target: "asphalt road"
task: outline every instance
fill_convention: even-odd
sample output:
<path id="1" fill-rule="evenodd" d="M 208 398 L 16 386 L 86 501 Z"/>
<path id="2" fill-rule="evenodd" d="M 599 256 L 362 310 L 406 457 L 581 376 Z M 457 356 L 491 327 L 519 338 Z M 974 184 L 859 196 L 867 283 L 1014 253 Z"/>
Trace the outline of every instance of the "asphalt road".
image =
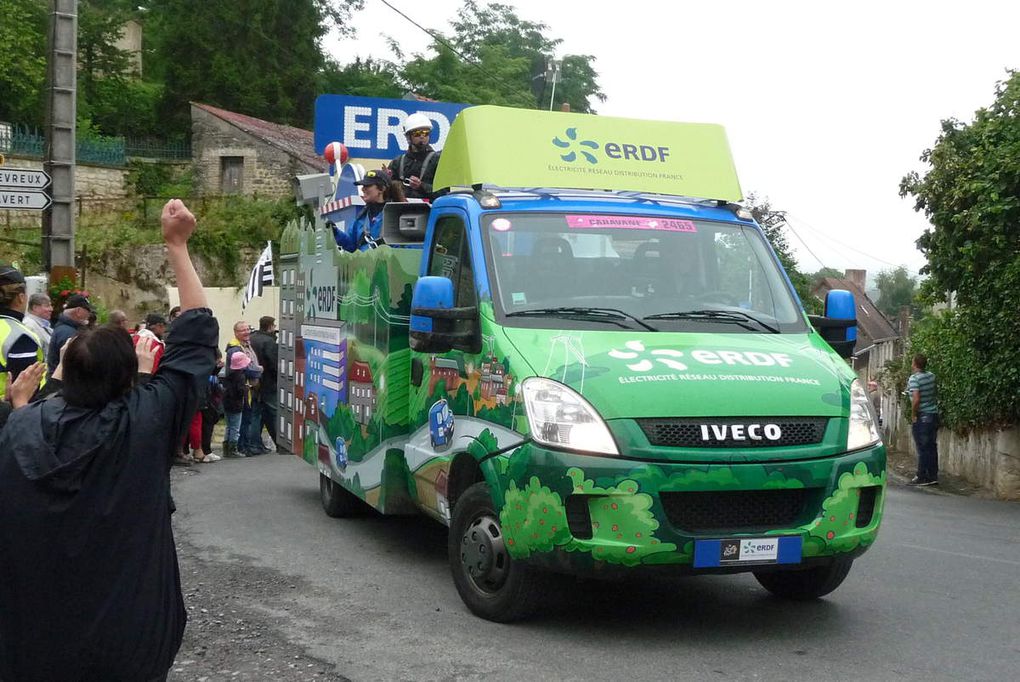
<path id="1" fill-rule="evenodd" d="M 577 680 L 725 679 L 930 679 L 1004 680 L 1020 676 L 1020 505 L 891 486 L 878 543 L 856 563 L 845 583 L 824 601 L 795 605 L 772 598 L 748 575 L 603 583 L 567 580 L 559 597 L 541 617 L 507 627 L 474 618 L 459 601 L 444 557 L 446 529 L 421 517 L 330 519 L 320 509 L 316 470 L 296 458 L 269 455 L 249 460 L 228 460 L 175 474 L 176 526 L 191 617 L 189 633 L 170 680 L 283 679 L 274 666 L 288 660 L 293 679 L 409 680 L 462 679 Z M 202 665 L 203 653 L 205 634 L 220 660 Z M 233 652 L 247 656 L 246 662 L 230 661 Z"/>

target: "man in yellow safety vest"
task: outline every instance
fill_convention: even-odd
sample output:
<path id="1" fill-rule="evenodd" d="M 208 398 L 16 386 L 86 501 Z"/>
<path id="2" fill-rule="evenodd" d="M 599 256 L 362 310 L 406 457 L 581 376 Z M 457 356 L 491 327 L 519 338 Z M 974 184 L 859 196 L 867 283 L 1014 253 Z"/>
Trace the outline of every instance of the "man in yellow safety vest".
<path id="1" fill-rule="evenodd" d="M 42 345 L 38 337 L 22 323 L 27 303 L 26 282 L 23 274 L 11 265 L 0 262 L 0 401 L 6 397 L 7 387 L 25 369 L 37 362 L 44 362 Z"/>

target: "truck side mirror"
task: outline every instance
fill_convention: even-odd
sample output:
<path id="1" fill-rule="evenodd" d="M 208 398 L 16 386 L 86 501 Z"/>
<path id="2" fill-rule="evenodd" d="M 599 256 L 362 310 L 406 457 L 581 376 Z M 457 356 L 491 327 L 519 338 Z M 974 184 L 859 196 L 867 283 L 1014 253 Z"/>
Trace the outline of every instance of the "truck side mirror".
<path id="1" fill-rule="evenodd" d="M 846 290 L 833 289 L 826 294 L 824 316 L 809 316 L 810 322 L 818 332 L 841 357 L 848 358 L 852 356 L 857 338 L 856 313 L 856 304 L 852 293 Z"/>
<path id="2" fill-rule="evenodd" d="M 476 306 L 454 307 L 455 296 L 453 282 L 446 277 L 434 276 L 425 276 L 418 279 L 415 285 L 412 298 L 410 324 L 410 347 L 416 352 L 443 353 L 455 349 L 476 352 L 480 350 L 478 327 L 478 310 Z M 468 325 L 455 325 L 457 321 L 469 321 Z"/>

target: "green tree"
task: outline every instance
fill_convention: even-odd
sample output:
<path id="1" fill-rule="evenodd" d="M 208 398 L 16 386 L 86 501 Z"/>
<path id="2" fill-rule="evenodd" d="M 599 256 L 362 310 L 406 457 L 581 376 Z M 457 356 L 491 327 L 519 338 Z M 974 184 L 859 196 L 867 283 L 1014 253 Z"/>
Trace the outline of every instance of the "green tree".
<path id="1" fill-rule="evenodd" d="M 152 44 L 152 69 L 165 80 L 164 108 L 171 128 L 186 132 L 190 125 L 188 101 L 199 101 L 268 120 L 302 126 L 310 125 L 321 71 L 326 63 L 319 42 L 332 23 L 342 31 L 349 31 L 350 9 L 360 6 L 359 0 L 294 0 L 285 3 L 274 0 L 252 0 L 246 3 L 220 3 L 195 0 L 156 0 L 149 6 L 150 18 L 147 24 Z"/>
<path id="2" fill-rule="evenodd" d="M 879 299 L 877 303 L 879 310 L 891 318 L 895 318 L 903 306 L 913 306 L 915 296 L 917 292 L 917 281 L 915 277 L 910 277 L 905 267 L 901 266 L 893 270 L 886 270 L 879 272 L 876 278 L 876 285 L 880 293 Z"/>
<path id="3" fill-rule="evenodd" d="M 1020 356 L 1016 352 L 1016 330 L 1020 325 L 1020 183 L 1020 73 L 1010 72 L 1007 79 L 997 84 L 994 103 L 977 111 L 971 123 L 946 119 L 933 147 L 922 154 L 921 159 L 928 167 L 924 174 L 910 173 L 901 181 L 901 195 L 914 197 L 916 210 L 923 212 L 933 225 L 916 242 L 928 262 L 921 272 L 930 275 L 921 286 L 922 299 L 926 302 L 945 301 L 954 291 L 957 308 L 949 314 L 937 315 L 912 340 L 913 350 L 927 353 L 930 367 L 939 377 L 939 402 L 946 424 L 957 427 L 1020 422 L 1020 401 L 1016 401 L 1016 388 L 1020 383 Z"/>
<path id="4" fill-rule="evenodd" d="M 46 75 L 46 4 L 37 0 L 0 0 L 0 94 L 0 120 L 16 123 L 33 124 L 41 123 L 43 116 L 43 93 Z"/>
<path id="5" fill-rule="evenodd" d="M 401 68 L 401 78 L 415 92 L 435 99 L 476 104 L 496 104 L 529 108 L 546 108 L 552 82 L 545 83 L 546 68 L 562 40 L 549 37 L 547 25 L 521 19 L 511 6 L 500 4 L 481 6 L 473 0 L 467 0 L 452 25 L 453 34 L 433 42 L 430 55 L 415 55 Z M 588 55 L 566 55 L 563 60 L 557 85 L 557 102 L 568 102 L 574 112 L 593 113 L 593 102 L 606 99 L 597 82 L 597 74 L 591 64 L 595 58 Z"/>
<path id="6" fill-rule="evenodd" d="M 326 93 L 358 96 L 400 98 L 405 92 L 398 79 L 398 67 L 388 62 L 370 58 L 364 59 L 358 58 L 353 62 L 344 66 L 332 59 L 326 62 L 319 76 L 320 80 L 319 93 Z"/>

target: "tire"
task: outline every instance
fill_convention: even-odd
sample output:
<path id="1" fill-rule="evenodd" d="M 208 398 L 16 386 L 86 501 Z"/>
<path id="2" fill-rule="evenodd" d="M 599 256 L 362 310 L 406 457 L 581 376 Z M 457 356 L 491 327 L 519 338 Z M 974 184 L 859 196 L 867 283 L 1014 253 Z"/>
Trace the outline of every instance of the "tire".
<path id="1" fill-rule="evenodd" d="M 320 474 L 320 497 L 323 508 L 327 515 L 334 518 L 342 518 L 357 515 L 363 508 L 363 504 L 360 499 L 324 474 Z"/>
<path id="2" fill-rule="evenodd" d="M 461 598 L 472 613 L 487 620 L 503 623 L 519 620 L 533 613 L 549 593 L 551 576 L 510 557 L 503 543 L 503 535 L 487 485 L 482 481 L 469 487 L 457 501 L 452 515 L 448 545 L 449 560 L 454 583 Z"/>
<path id="3" fill-rule="evenodd" d="M 847 576 L 852 565 L 853 560 L 839 560 L 829 565 L 803 570 L 787 571 L 755 572 L 755 578 L 767 590 L 777 597 L 797 601 L 813 600 L 826 595 L 838 588 Z"/>

